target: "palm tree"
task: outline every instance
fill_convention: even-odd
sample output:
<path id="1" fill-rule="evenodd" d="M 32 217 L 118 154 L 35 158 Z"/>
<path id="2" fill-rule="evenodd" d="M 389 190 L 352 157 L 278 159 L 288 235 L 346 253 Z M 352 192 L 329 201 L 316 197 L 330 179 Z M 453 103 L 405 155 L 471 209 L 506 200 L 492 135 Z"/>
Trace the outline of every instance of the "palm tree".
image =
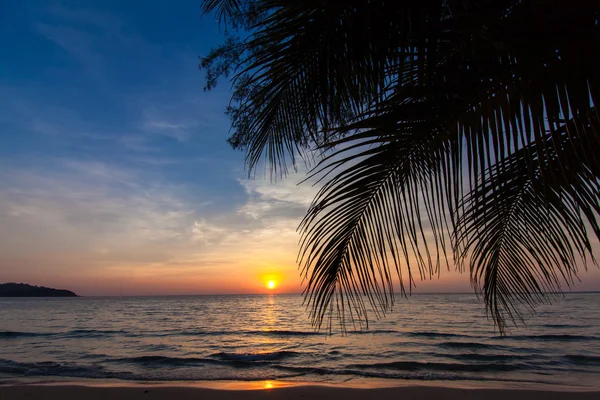
<path id="1" fill-rule="evenodd" d="M 399 278 L 401 294 L 409 293 L 416 279 L 431 278 L 447 266 L 469 271 L 471 282 L 502 333 L 511 321 L 518 325 L 527 311 L 573 284 L 580 270 L 595 262 L 591 238 L 600 237 L 597 219 L 600 211 L 600 121 L 595 105 L 600 99 L 600 2 L 552 0 L 425 0 L 412 2 L 355 0 L 204 0 L 203 12 L 213 12 L 225 29 L 225 42 L 200 61 L 207 74 L 207 89 L 211 89 L 222 76 L 233 78 L 234 90 L 228 112 L 232 120 L 231 145 L 246 151 L 251 174 L 263 159 L 276 175 L 287 173 L 287 166 L 317 151 L 319 159 L 311 172 L 323 185 L 302 222 L 299 261 L 306 281 L 305 298 L 317 326 L 336 313 L 343 325 L 368 323 L 368 312 L 385 313 L 394 301 L 394 281 Z"/>

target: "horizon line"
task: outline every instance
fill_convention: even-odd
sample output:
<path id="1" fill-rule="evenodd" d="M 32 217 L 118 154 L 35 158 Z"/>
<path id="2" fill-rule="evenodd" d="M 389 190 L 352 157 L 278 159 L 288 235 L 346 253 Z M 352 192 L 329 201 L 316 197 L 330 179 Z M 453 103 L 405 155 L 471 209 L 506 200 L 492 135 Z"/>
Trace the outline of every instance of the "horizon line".
<path id="1" fill-rule="evenodd" d="M 302 293 L 286 292 L 288 293 L 216 293 L 194 294 L 117 294 L 109 295 L 111 294 L 103 295 L 77 295 L 77 297 L 187 297 L 210 296 L 260 296 L 283 295 L 295 295 L 302 296 Z M 401 297 L 409 297 L 413 295 L 473 295 L 478 296 L 478 294 L 474 292 L 413 292 L 415 293 L 399 294 L 396 296 Z M 558 297 L 562 295 L 573 294 L 585 294 L 600 293 L 600 290 L 585 290 L 581 291 L 566 291 L 562 293 L 554 294 Z"/>

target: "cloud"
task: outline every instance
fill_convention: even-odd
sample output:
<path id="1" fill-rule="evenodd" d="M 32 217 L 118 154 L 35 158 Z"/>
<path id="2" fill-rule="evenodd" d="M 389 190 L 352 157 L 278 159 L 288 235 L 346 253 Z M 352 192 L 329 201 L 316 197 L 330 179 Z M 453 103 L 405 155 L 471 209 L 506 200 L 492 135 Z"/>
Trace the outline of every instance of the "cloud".
<path id="1" fill-rule="evenodd" d="M 179 98 L 172 100 L 174 104 L 166 105 L 154 102 L 145 98 L 145 96 L 141 96 L 137 106 L 142 109 L 140 121 L 138 125 L 138 129 L 145 134 L 170 138 L 181 143 L 186 143 L 200 134 L 204 136 L 211 131 L 215 131 L 220 132 L 226 122 L 222 117 L 215 117 L 212 113 L 216 113 L 217 109 L 208 108 L 197 102 L 199 94 L 195 92 L 187 93 L 184 91 L 179 91 Z M 199 118 L 194 117 L 202 107 L 206 109 Z M 222 109 L 219 109 L 219 114 L 222 114 Z M 171 95 L 165 95 L 167 98 Z"/>
<path id="2" fill-rule="evenodd" d="M 160 147 L 153 145 L 148 137 L 144 135 L 139 135 L 131 134 L 129 135 L 124 135 L 119 138 L 118 142 L 127 149 L 137 153 L 157 153 L 161 151 Z M 146 158 L 146 160 L 150 160 L 150 158 Z"/>
<path id="3" fill-rule="evenodd" d="M 197 54 L 188 47 L 158 45 L 143 37 L 131 22 L 106 12 L 56 5 L 37 11 L 30 26 L 39 35 L 31 40 L 53 55 L 51 62 L 26 84 L 15 81 L 12 87 L 3 87 L 1 120 L 20 140 L 6 143 L 10 147 L 0 169 L 0 279 L 29 281 L 40 284 L 76 285 L 85 294 L 113 294 L 129 288 L 125 294 L 179 292 L 177 286 L 209 292 L 220 284 L 222 290 L 255 291 L 256 274 L 275 269 L 290 277 L 290 284 L 298 284 L 295 259 L 298 236 L 295 229 L 308 204 L 302 191 L 292 181 L 278 182 L 273 189 L 267 181 L 238 181 L 234 163 L 240 156 L 230 151 L 225 142 L 229 122 L 222 112 L 230 96 L 225 86 L 207 95 L 202 92 L 202 74 L 197 71 Z M 227 283 L 237 278 L 239 285 Z M 13 144 L 16 151 L 8 155 Z"/>
<path id="4" fill-rule="evenodd" d="M 227 229 L 208 222 L 203 218 L 199 219 L 201 220 L 194 221 L 193 225 L 191 229 L 192 234 L 195 241 L 204 243 L 205 244 L 210 244 L 217 240 L 221 239 L 227 231 Z"/>
<path id="5" fill-rule="evenodd" d="M 167 257 L 171 250 L 185 240 L 185 231 L 192 222 L 194 210 L 174 195 L 171 186 L 162 183 L 140 184 L 141 174 L 97 162 L 66 161 L 61 163 L 63 169 L 55 171 L 13 171 L 2 179 L 7 183 L 0 192 L 0 212 L 5 224 L 13 229 L 1 231 L 3 252 L 10 253 L 15 247 L 23 250 L 32 243 L 37 248 L 28 250 L 31 254 L 40 249 L 56 252 L 86 251 L 93 253 L 99 250 L 105 259 L 111 254 L 130 254 L 129 259 L 135 258 L 138 253 L 145 260 L 144 252 L 152 246 L 152 253 L 164 253 Z"/>
<path id="6" fill-rule="evenodd" d="M 237 210 L 239 214 L 248 216 L 254 219 L 260 219 L 265 217 L 274 218 L 287 217 L 297 220 L 305 214 L 318 189 L 307 182 L 302 184 L 298 184 L 302 175 L 298 174 L 294 174 L 286 179 L 275 182 L 271 182 L 267 180 L 239 180 L 239 182 L 244 188 L 249 198 L 247 203 L 242 206 Z"/>
<path id="7" fill-rule="evenodd" d="M 141 67 L 143 59 L 160 53 L 161 49 L 146 40 L 130 29 L 124 21 L 117 15 L 80 7 L 69 8 L 56 3 L 44 9 L 44 22 L 34 22 L 34 27 L 38 33 L 54 43 L 66 52 L 83 67 L 85 72 L 95 79 L 103 82 L 105 87 L 112 86 L 112 81 L 107 74 L 112 71 L 116 72 L 114 59 L 109 59 L 109 55 L 136 55 L 135 60 L 139 60 Z"/>
<path id="8" fill-rule="evenodd" d="M 214 210 L 215 202 L 209 198 L 193 196 L 183 187 L 169 183 L 157 175 L 106 163 L 77 160 L 59 160 L 53 170 L 3 168 L 0 177 L 3 183 L 0 192 L 0 281 L 13 280 L 68 286 L 84 294 L 128 294 L 246 292 L 261 290 L 260 276 L 276 271 L 286 279 L 286 290 L 298 292 L 301 288 L 296 259 L 299 235 L 296 229 L 317 188 L 304 184 L 297 186 L 298 175 L 279 182 L 238 180 L 247 193 L 244 203 Z M 450 287 L 468 291 L 468 278 L 463 275 L 443 273 L 444 282 L 417 282 L 421 291 L 443 291 Z M 582 274 L 583 284 L 577 288 L 593 288 L 600 274 L 595 270 L 589 274 Z"/>
<path id="9" fill-rule="evenodd" d="M 141 128 L 142 130 L 148 132 L 162 135 L 174 139 L 179 142 L 187 142 L 190 138 L 193 132 L 199 125 L 197 121 L 191 120 L 173 121 L 166 119 L 158 118 L 154 118 L 148 115 L 147 114 Z"/>
<path id="10" fill-rule="evenodd" d="M 105 12 L 78 4 L 68 6 L 55 3 L 35 11 L 31 25 L 39 37 L 34 39 L 52 55 L 51 63 L 40 70 L 33 85 L 2 88 L 6 99 L 0 119 L 20 129 L 56 138 L 67 145 L 93 153 L 110 152 L 118 156 L 140 153 L 150 165 L 164 165 L 164 160 L 178 152 L 182 145 L 216 142 L 217 136 L 224 145 L 228 122 L 223 111 L 229 96 L 228 91 L 221 88 L 209 94 L 202 93 L 202 75 L 198 70 L 197 50 L 186 43 L 171 43 L 165 46 L 144 36 L 134 20 L 128 19 L 123 14 Z M 165 138 L 172 139 L 174 143 L 165 143 Z M 73 139 L 86 139 L 79 141 L 68 142 Z M 152 163 L 150 155 L 158 160 Z"/>
<path id="11" fill-rule="evenodd" d="M 281 182 L 272 187 L 265 181 L 240 181 L 248 195 L 244 203 L 216 213 L 209 211 L 215 204 L 213 200 L 190 195 L 185 188 L 166 182 L 157 175 L 102 162 L 68 159 L 56 161 L 51 170 L 3 168 L 0 178 L 4 183 L 0 191 L 0 222 L 4 228 L 0 232 L 0 280 L 52 279 L 65 282 L 78 281 L 91 294 L 112 293 L 114 288 L 108 284 L 91 289 L 85 285 L 86 280 L 137 277 L 139 287 L 130 287 L 131 293 L 139 293 L 140 288 L 157 291 L 164 289 L 155 278 L 167 273 L 173 279 L 179 277 L 181 283 L 192 276 L 218 276 L 225 271 L 247 277 L 246 286 L 258 280 L 252 275 L 277 265 L 297 286 L 295 258 L 298 236 L 296 228 L 307 201 L 306 193 L 294 198 L 295 183 Z M 238 289 L 243 291 L 254 290 L 243 285 Z M 252 216 L 248 215 L 249 210 L 259 210 Z"/>
<path id="12" fill-rule="evenodd" d="M 76 8 L 69 8 L 59 3 L 54 3 L 47 8 L 47 12 L 51 15 L 67 21 L 86 24 L 102 28 L 109 31 L 118 32 L 125 23 L 115 15 L 95 10 Z"/>
<path id="13" fill-rule="evenodd" d="M 95 49 L 95 36 L 83 30 L 64 26 L 58 26 L 42 23 L 38 23 L 34 26 L 38 32 L 49 40 L 50 40 L 63 49 L 79 62 L 87 68 L 89 72 L 96 76 L 101 76 L 106 68 L 105 60 Z"/>

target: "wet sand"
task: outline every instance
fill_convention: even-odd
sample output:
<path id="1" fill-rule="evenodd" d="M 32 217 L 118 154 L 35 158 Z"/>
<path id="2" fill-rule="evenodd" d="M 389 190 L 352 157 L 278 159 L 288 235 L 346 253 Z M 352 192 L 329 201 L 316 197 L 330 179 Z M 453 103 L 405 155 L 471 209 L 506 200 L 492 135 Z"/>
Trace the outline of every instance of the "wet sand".
<path id="1" fill-rule="evenodd" d="M 189 400 L 207 399 L 224 400 L 253 399 L 259 400 L 292 399 L 330 400 L 334 399 L 357 400 L 371 399 L 384 400 L 410 399 L 431 400 L 437 399 L 484 400 L 585 400 L 600 399 L 600 391 L 555 391 L 519 389 L 477 389 L 409 386 L 405 387 L 357 388 L 338 386 L 317 386 L 308 384 L 267 388 L 249 386 L 246 390 L 199 387 L 169 386 L 138 385 L 134 386 L 93 386 L 71 385 L 0 385 L 0 399 L 5 400 L 19 399 L 76 400 L 98 400 L 102 399 L 119 400 Z"/>

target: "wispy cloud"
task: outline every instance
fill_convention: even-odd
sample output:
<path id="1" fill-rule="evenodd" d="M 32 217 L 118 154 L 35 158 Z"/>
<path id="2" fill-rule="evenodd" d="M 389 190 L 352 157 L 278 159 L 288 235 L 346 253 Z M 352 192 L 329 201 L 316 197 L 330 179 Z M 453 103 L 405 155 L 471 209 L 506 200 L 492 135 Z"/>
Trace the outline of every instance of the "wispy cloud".
<path id="1" fill-rule="evenodd" d="M 223 238 L 228 231 L 228 229 L 208 222 L 203 218 L 199 219 L 201 220 L 194 221 L 193 225 L 191 229 L 192 235 L 194 240 L 206 244 L 210 244 Z"/>
<path id="2" fill-rule="evenodd" d="M 24 170 L 3 169 L 1 180 L 6 183 L 0 189 L 0 224 L 8 229 L 0 230 L 0 265 L 11 267 L 2 269 L 0 280 L 18 272 L 22 278 L 49 275 L 56 279 L 70 280 L 73 275 L 90 278 L 96 274 L 104 276 L 139 276 L 151 269 L 157 277 L 165 271 L 183 281 L 190 273 L 204 277 L 207 268 L 217 274 L 215 269 L 226 264 L 230 271 L 238 271 L 241 266 L 267 269 L 274 265 L 283 265 L 292 276 L 296 275 L 294 262 L 297 239 L 296 227 L 300 210 L 306 202 L 305 198 L 294 199 L 292 192 L 294 184 L 283 184 L 272 190 L 267 182 L 242 182 L 248 193 L 247 201 L 238 207 L 216 213 L 210 211 L 214 201 L 190 196 L 185 189 L 168 183 L 156 176 L 149 176 L 143 172 L 104 163 L 75 160 L 63 160 L 56 163 L 60 168 L 50 171 L 34 169 Z M 262 209 L 256 219 L 243 211 L 254 208 Z M 92 293 L 111 292 L 105 286 Z"/>
<path id="3" fill-rule="evenodd" d="M 109 31 L 115 32 L 119 32 L 124 25 L 124 21 L 115 15 L 100 11 L 82 8 L 69 8 L 58 2 L 55 2 L 49 6 L 46 10 L 49 14 L 67 21 L 78 23 L 83 23 L 102 28 Z"/>
<path id="4" fill-rule="evenodd" d="M 275 182 L 264 180 L 239 180 L 239 182 L 244 188 L 248 196 L 248 202 L 238 209 L 238 213 L 255 219 L 259 219 L 268 216 L 273 218 L 282 217 L 288 217 L 297 219 L 304 215 L 310 204 L 317 192 L 318 188 L 312 186 L 307 182 L 299 184 L 301 174 L 295 174 L 286 179 Z"/>
<path id="5" fill-rule="evenodd" d="M 199 126 L 198 122 L 193 120 L 185 120 L 175 121 L 164 119 L 153 118 L 147 115 L 140 129 L 144 131 L 165 136 L 174 139 L 179 142 L 185 142 L 189 140 L 192 134 Z"/>
<path id="6" fill-rule="evenodd" d="M 37 23 L 36 28 L 39 33 L 59 46 L 84 66 L 96 77 L 102 77 L 106 67 L 105 59 L 95 50 L 95 36 L 80 29 L 76 29 L 71 27 L 58 26 L 42 23 Z"/>
<path id="7" fill-rule="evenodd" d="M 13 171 L 3 177 L 6 186 L 0 191 L 1 216 L 10 219 L 7 224 L 22 232 L 22 239 L 38 236 L 37 245 L 57 246 L 54 251 L 69 251 L 72 247 L 67 243 L 79 243 L 78 250 L 113 249 L 137 248 L 160 240 L 165 245 L 170 245 L 182 238 L 188 225 L 192 223 L 194 211 L 172 193 L 174 189 L 163 183 L 140 184 L 141 176 L 138 172 L 124 170 L 101 163 L 95 163 L 67 161 L 62 163 L 63 167 L 60 171 L 45 172 L 37 170 L 29 171 Z M 15 237 L 9 232 L 2 230 L 3 244 Z"/>

